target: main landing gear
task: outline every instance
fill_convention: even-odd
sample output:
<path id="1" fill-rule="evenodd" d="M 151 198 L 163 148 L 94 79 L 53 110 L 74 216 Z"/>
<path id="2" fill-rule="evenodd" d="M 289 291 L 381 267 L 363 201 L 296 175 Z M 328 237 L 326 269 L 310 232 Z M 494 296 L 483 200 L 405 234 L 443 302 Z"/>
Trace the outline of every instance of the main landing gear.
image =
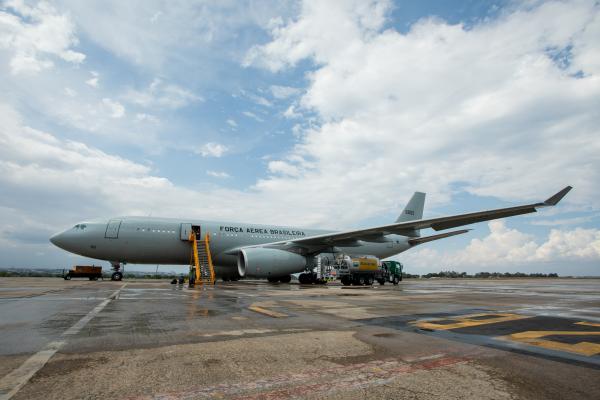
<path id="1" fill-rule="evenodd" d="M 121 264 L 118 262 L 111 262 L 111 267 L 113 271 L 111 278 L 112 281 L 121 281 L 123 277 L 123 273 L 121 270 Z"/>
<path id="2" fill-rule="evenodd" d="M 299 275 L 298 279 L 300 284 L 305 284 L 322 283 L 317 278 L 317 274 L 313 272 L 307 272 Z"/>

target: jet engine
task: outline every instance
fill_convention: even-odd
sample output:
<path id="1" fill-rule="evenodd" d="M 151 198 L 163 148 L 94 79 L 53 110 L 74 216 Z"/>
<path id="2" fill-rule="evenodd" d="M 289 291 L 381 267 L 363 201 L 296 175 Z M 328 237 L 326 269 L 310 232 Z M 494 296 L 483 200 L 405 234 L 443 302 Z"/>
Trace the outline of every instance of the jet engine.
<path id="1" fill-rule="evenodd" d="M 238 272 L 241 277 L 249 276 L 247 277 L 263 278 L 283 276 L 304 271 L 307 264 L 307 259 L 303 256 L 287 251 L 277 249 L 261 248 L 248 248 L 239 251 L 237 260 L 238 268 Z"/>

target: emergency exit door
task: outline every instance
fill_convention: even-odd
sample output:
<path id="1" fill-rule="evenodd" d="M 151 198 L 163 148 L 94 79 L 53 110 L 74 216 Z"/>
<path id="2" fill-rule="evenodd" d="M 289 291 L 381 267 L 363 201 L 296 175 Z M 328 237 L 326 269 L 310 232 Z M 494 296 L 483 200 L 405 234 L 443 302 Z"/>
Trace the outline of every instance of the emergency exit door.
<path id="1" fill-rule="evenodd" d="M 105 234 L 105 238 L 117 239 L 118 237 L 120 226 L 122 221 L 120 220 L 110 220 L 107 225 L 107 226 Z"/>

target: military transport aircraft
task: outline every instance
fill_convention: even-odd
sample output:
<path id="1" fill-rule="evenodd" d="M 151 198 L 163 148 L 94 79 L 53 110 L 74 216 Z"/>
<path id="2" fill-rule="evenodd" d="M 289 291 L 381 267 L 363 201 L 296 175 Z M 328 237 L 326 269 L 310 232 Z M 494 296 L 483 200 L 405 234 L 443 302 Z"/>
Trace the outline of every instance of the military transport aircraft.
<path id="1" fill-rule="evenodd" d="M 242 223 L 217 222 L 145 217 L 120 217 L 82 222 L 50 238 L 51 242 L 62 249 L 87 257 L 110 261 L 114 271 L 112 279 L 119 280 L 123 277 L 119 267 L 123 263 L 158 264 L 190 264 L 190 233 L 209 235 L 211 253 L 216 275 L 226 280 L 236 280 L 241 277 L 252 277 L 289 282 L 292 274 L 310 270 L 316 255 L 341 253 L 352 256 L 370 255 L 380 258 L 385 258 L 405 251 L 419 244 L 469 232 L 463 229 L 422 237 L 419 230 L 429 228 L 439 231 L 479 222 L 536 212 L 538 208 L 556 205 L 572 188 L 568 186 L 543 202 L 451 216 L 422 219 L 425 193 L 415 192 L 404 210 L 394 223 L 373 227 L 339 232 L 304 228 Z"/>

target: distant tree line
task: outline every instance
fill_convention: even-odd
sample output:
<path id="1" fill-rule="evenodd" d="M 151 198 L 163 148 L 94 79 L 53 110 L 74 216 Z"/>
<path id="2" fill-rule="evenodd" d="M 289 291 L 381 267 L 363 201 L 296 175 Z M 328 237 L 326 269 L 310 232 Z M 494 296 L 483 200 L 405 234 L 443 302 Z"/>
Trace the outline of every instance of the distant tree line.
<path id="1" fill-rule="evenodd" d="M 530 273 L 530 274 L 519 272 L 512 273 L 506 272 L 503 273 L 499 272 L 479 272 L 472 275 L 465 272 L 449 271 L 441 271 L 438 273 L 429 273 L 421 276 L 421 278 L 558 278 L 558 273 L 550 273 L 546 274 L 542 273 Z"/>
<path id="2" fill-rule="evenodd" d="M 558 273 L 530 273 L 530 274 L 519 272 L 512 273 L 506 272 L 480 272 L 473 274 L 467 274 L 466 272 L 448 271 L 439 271 L 441 272 L 421 275 L 416 274 L 402 273 L 403 278 L 475 278 L 558 278 Z M 63 277 L 63 270 L 36 269 L 5 269 L 0 271 L 0 277 Z M 172 272 L 166 273 L 161 271 L 157 274 L 151 273 L 134 271 L 136 272 L 126 272 L 123 278 L 136 279 L 171 279 L 176 278 L 181 274 Z M 110 279 L 112 271 L 108 272 L 106 270 L 103 274 L 104 278 Z M 183 275 L 188 276 L 184 272 Z"/>

